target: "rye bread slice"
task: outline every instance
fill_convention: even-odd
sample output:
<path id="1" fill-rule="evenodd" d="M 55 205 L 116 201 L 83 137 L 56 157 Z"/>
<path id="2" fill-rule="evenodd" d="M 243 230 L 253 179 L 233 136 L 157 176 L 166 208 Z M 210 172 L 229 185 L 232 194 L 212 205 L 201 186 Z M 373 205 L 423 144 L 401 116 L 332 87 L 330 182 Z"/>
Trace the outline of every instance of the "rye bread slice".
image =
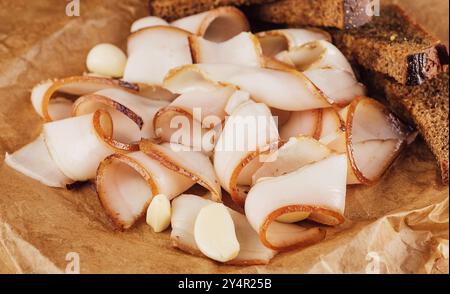
<path id="1" fill-rule="evenodd" d="M 448 185 L 449 181 L 449 77 L 448 73 L 442 73 L 419 86 L 407 86 L 399 84 L 392 79 L 382 74 L 366 70 L 361 70 L 361 76 L 363 80 L 372 92 L 382 95 L 393 111 L 404 120 L 419 130 L 422 136 L 436 158 L 441 171 L 443 183 Z"/>
<path id="2" fill-rule="evenodd" d="M 371 0 L 282 0 L 272 3 L 263 5 L 253 8 L 252 16 L 263 21 L 281 24 L 287 24 L 295 26 L 312 26 L 333 27 L 341 29 L 351 28 L 361 26 L 370 21 L 372 17 L 366 12 L 366 8 L 370 7 Z"/>
<path id="3" fill-rule="evenodd" d="M 225 6 L 238 6 L 258 4 L 273 2 L 275 0 L 149 0 L 149 11 L 150 15 L 158 16 L 167 20 L 168 21 L 172 21 L 188 16 L 207 11 L 218 7 Z"/>
<path id="4" fill-rule="evenodd" d="M 332 32 L 335 44 L 348 58 L 352 59 L 357 63 L 371 70 L 385 74 L 395 79 L 398 83 L 411 86 L 420 84 L 444 71 L 448 64 L 448 56 L 447 47 L 416 23 L 397 5 L 386 5 L 381 7 L 380 17 L 374 17 L 373 21 L 361 27 L 345 31 L 333 30 Z"/>

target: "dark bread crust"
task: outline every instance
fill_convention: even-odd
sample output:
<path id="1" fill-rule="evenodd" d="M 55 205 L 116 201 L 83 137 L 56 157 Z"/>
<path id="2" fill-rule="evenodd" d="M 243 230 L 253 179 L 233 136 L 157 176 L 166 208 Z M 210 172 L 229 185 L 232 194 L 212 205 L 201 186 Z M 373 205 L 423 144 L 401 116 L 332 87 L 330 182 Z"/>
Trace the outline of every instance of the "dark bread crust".
<path id="1" fill-rule="evenodd" d="M 448 65 L 448 55 L 447 50 L 445 46 L 441 44 L 437 44 L 436 46 L 425 49 L 423 52 L 410 55 L 407 56 L 407 64 L 408 64 L 406 85 L 418 85 L 422 84 L 426 80 L 432 78 L 439 74 L 443 69 L 445 65 Z"/>
<path id="2" fill-rule="evenodd" d="M 357 63 L 371 70 L 383 73 L 393 78 L 399 83 L 405 85 L 419 85 L 425 81 L 434 77 L 445 70 L 448 64 L 448 53 L 446 47 L 416 23 L 397 5 L 387 5 L 381 7 L 381 15 L 362 27 L 344 31 L 332 30 L 335 44 L 346 55 Z"/>
<path id="3" fill-rule="evenodd" d="M 385 98 L 391 109 L 405 121 L 419 130 L 422 136 L 434 155 L 440 167 L 443 183 L 449 185 L 449 81 L 449 77 L 448 73 L 442 73 L 433 79 L 427 81 L 419 86 L 407 86 L 399 84 L 387 76 L 367 70 L 360 70 L 362 78 L 372 92 Z"/>
<path id="4" fill-rule="evenodd" d="M 216 8 L 223 6 L 238 6 L 260 4 L 272 2 L 275 0 L 149 0 L 149 14 L 163 18 L 168 21 L 172 21 L 188 16 L 207 11 Z"/>
<path id="5" fill-rule="evenodd" d="M 344 28 L 349 29 L 359 27 L 364 25 L 372 20 L 372 16 L 367 13 L 368 7 L 372 0 L 345 0 L 343 4 L 344 6 Z"/>
<path id="6" fill-rule="evenodd" d="M 372 17 L 366 12 L 366 7 L 372 2 L 369 0 L 282 0 L 276 2 L 255 7 L 252 13 L 254 17 L 263 21 L 281 24 L 287 24 L 297 26 L 312 26 L 333 27 L 341 29 L 347 29 L 361 26 L 370 21 Z"/>

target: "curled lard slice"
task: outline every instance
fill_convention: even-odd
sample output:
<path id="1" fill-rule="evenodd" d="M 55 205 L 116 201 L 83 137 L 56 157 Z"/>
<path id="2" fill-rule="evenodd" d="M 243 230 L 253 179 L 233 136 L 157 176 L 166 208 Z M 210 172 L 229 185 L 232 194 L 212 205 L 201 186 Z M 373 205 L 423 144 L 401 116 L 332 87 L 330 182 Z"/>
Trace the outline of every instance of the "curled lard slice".
<path id="1" fill-rule="evenodd" d="M 263 180 L 280 176 L 293 172 L 309 164 L 320 161 L 330 156 L 333 152 L 327 147 L 311 137 L 301 136 L 293 137 L 277 150 L 269 156 L 267 160 L 252 176 L 252 186 Z"/>
<path id="2" fill-rule="evenodd" d="M 280 53 L 289 51 L 304 44 L 314 41 L 319 40 L 323 40 L 331 42 L 331 35 L 325 31 L 318 29 L 296 29 L 284 29 L 261 32 L 256 35 L 260 42 L 265 56 L 274 57 Z"/>
<path id="3" fill-rule="evenodd" d="M 321 115 L 321 120 L 320 120 L 318 136 L 317 137 L 320 142 L 335 152 L 339 154 L 346 152 L 346 141 L 345 124 L 342 120 L 337 109 L 333 108 L 329 108 L 327 109 L 323 109 Z"/>
<path id="4" fill-rule="evenodd" d="M 289 118 L 286 124 L 280 127 L 280 133 L 281 139 L 286 141 L 293 137 L 302 136 L 307 136 L 318 140 L 337 153 L 346 153 L 345 128 L 345 124 L 341 119 L 337 109 L 332 108 L 312 110 L 298 112 L 293 112 Z"/>
<path id="5" fill-rule="evenodd" d="M 117 152 L 139 151 L 138 143 L 142 138 L 149 139 L 155 139 L 153 121 L 155 116 L 158 111 L 169 104 L 169 102 L 153 100 L 125 91 L 119 89 L 109 88 L 90 94 L 83 96 L 76 100 L 73 106 L 73 115 L 78 116 L 94 112 L 100 109 L 110 112 L 114 125 L 113 137 L 111 141 Z"/>
<path id="6" fill-rule="evenodd" d="M 111 139 L 113 131 L 113 124 L 112 119 L 108 112 L 99 110 L 94 113 L 44 124 L 43 129 L 43 136 L 50 155 L 54 162 L 65 176 L 74 181 L 87 181 L 95 178 L 97 168 L 101 161 L 114 152 L 114 149 L 111 143 Z"/>
<path id="7" fill-rule="evenodd" d="M 190 40 L 191 48 L 194 59 L 194 63 L 219 64 L 234 64 L 248 66 L 255 66 L 260 67 L 264 66 L 264 60 L 262 50 L 258 40 L 254 34 L 243 32 L 227 41 L 221 43 L 217 43 L 210 41 L 198 36 L 190 36 Z"/>
<path id="8" fill-rule="evenodd" d="M 288 120 L 284 125 L 280 127 L 280 135 L 281 139 L 286 141 L 293 137 L 301 136 L 308 136 L 312 138 L 317 138 L 319 137 L 321 121 L 322 117 L 322 109 L 315 109 L 313 110 L 300 111 L 292 112 Z"/>
<path id="9" fill-rule="evenodd" d="M 161 18 L 153 16 L 149 16 L 138 19 L 134 22 L 133 23 L 130 29 L 131 33 L 133 33 L 139 30 L 150 27 L 157 26 L 169 26 L 169 23 L 165 20 Z"/>
<path id="10" fill-rule="evenodd" d="M 264 155 L 279 147 L 279 137 L 277 127 L 269 109 L 266 105 L 249 100 L 236 107 L 227 121 L 215 148 L 214 153 L 214 167 L 219 180 L 222 186 L 231 196 L 234 202 L 243 206 L 248 189 L 252 182 L 252 174 L 264 163 Z"/>
<path id="11" fill-rule="evenodd" d="M 325 230 L 316 226 L 308 227 L 292 223 L 306 219 L 327 225 L 339 225 L 345 221 L 344 215 L 346 191 L 347 159 L 346 155 L 333 155 L 327 158 L 305 166 L 293 172 L 280 176 L 259 181 L 249 192 L 245 204 L 245 212 L 250 224 L 259 235 L 261 241 L 265 246 L 274 250 L 283 251 L 290 250 L 310 245 L 322 240 L 325 236 Z"/>
<path id="12" fill-rule="evenodd" d="M 291 65 L 303 72 L 308 70 L 326 68 L 331 68 L 349 72 L 354 76 L 352 68 L 346 57 L 342 54 L 340 50 L 331 43 L 324 40 L 316 40 L 291 48 L 276 55 L 275 58 L 281 61 Z"/>
<path id="13" fill-rule="evenodd" d="M 48 186 L 58 188 L 64 188 L 68 185 L 73 183 L 73 181 L 61 172 L 58 166 L 54 162 L 50 155 L 42 135 L 40 135 L 36 140 L 10 155 L 7 153 L 5 157 L 5 163 L 12 168 L 19 172 Z"/>
<path id="14" fill-rule="evenodd" d="M 155 134 L 164 142 L 171 142 L 193 147 L 200 151 L 211 152 L 213 150 L 220 132 L 217 128 L 221 129 L 221 125 L 226 116 L 225 108 L 231 96 L 235 93 L 236 89 L 229 86 L 211 85 L 210 89 L 199 88 L 185 93 L 181 95 L 168 106 L 159 110 L 154 119 Z"/>
<path id="15" fill-rule="evenodd" d="M 172 229 L 171 238 L 173 246 L 191 254 L 201 256 L 202 254 L 197 245 L 194 234 L 195 221 L 201 209 L 213 203 L 212 201 L 193 195 L 183 195 L 172 201 L 172 217 L 171 221 Z M 249 224 L 245 216 L 235 211 L 228 209 L 233 221 L 235 228 L 236 236 L 240 246 L 240 250 L 238 256 L 234 259 L 226 263 L 233 265 L 263 265 L 268 263 L 275 256 L 276 252 L 264 246 L 259 239 L 258 235 Z"/>
<path id="16" fill-rule="evenodd" d="M 346 145 L 351 168 L 349 175 L 349 184 L 372 184 L 379 180 L 399 155 L 402 149 L 406 146 L 410 130 L 382 104 L 373 99 L 365 97 L 360 97 L 340 112 L 346 123 Z"/>
<path id="17" fill-rule="evenodd" d="M 48 112 L 52 120 L 59 120 L 67 118 L 72 116 L 73 102 L 74 104 L 73 100 L 63 97 L 57 97 L 51 99 L 49 104 L 48 107 Z"/>
<path id="18" fill-rule="evenodd" d="M 137 95 L 139 88 L 137 85 L 114 79 L 88 76 L 75 76 L 66 78 L 45 81 L 39 84 L 32 89 L 31 98 L 32 104 L 35 110 L 45 121 L 49 122 L 54 120 L 66 118 L 70 116 L 71 100 L 65 99 L 61 99 L 60 95 L 63 94 L 75 96 L 80 96 L 92 93 L 104 89 L 110 88 L 121 89 Z"/>
<path id="19" fill-rule="evenodd" d="M 363 84 L 358 82 L 351 72 L 330 68 L 321 68 L 315 69 L 308 70 L 302 73 L 318 88 L 319 88 L 326 97 L 330 104 L 340 107 L 346 106 L 359 96 L 364 96 L 366 93 L 366 88 Z"/>
<path id="20" fill-rule="evenodd" d="M 177 96 L 161 86 L 157 85 L 143 84 L 139 84 L 139 96 L 145 97 L 154 100 L 172 102 Z"/>
<path id="21" fill-rule="evenodd" d="M 172 92 L 182 94 L 190 89 L 190 84 L 200 81 L 221 83 L 234 85 L 240 89 L 249 93 L 252 99 L 277 109 L 291 111 L 297 111 L 324 108 L 330 107 L 329 103 L 321 91 L 307 78 L 301 73 L 295 70 L 285 70 L 285 71 L 254 67 L 243 66 L 228 64 L 198 64 L 181 67 L 173 70 L 165 77 L 164 86 Z"/>
<path id="22" fill-rule="evenodd" d="M 129 82 L 156 85 L 161 85 L 164 77 L 170 70 L 179 66 L 193 63 L 188 38 L 190 33 L 178 28 L 167 26 L 155 26 L 142 29 L 130 35 L 128 39 L 128 59 L 124 74 L 124 80 Z"/>
<path id="23" fill-rule="evenodd" d="M 207 40 L 215 42 L 223 42 L 228 40 L 242 32 L 248 31 L 250 30 L 250 26 L 246 17 L 240 10 L 234 7 L 222 7 L 180 19 L 171 23 L 171 25 L 190 32 L 195 35 L 201 36 Z"/>
<path id="24" fill-rule="evenodd" d="M 330 42 L 323 40 L 316 40 L 277 54 L 275 58 L 280 61 L 293 67 L 300 71 L 316 86 L 324 93 L 330 103 L 340 106 L 346 106 L 356 97 L 365 95 L 366 91 L 365 86 L 358 82 L 353 71 L 352 67 L 344 55 Z"/>
<path id="25" fill-rule="evenodd" d="M 153 159 L 141 152 L 134 152 L 127 154 L 114 154 L 105 159 L 100 165 L 97 172 L 96 183 L 97 190 L 100 201 L 106 212 L 115 225 L 121 229 L 128 229 L 134 225 L 136 221 L 142 217 L 145 213 L 154 196 L 161 194 L 166 195 L 169 199 L 173 199 L 188 189 L 195 184 L 194 180 L 172 170 L 167 168 L 157 160 Z"/>
<path id="26" fill-rule="evenodd" d="M 191 179 L 211 192 L 211 200 L 218 202 L 222 202 L 222 195 L 221 188 L 212 164 L 209 158 L 201 152 L 193 151 L 189 148 L 185 146 L 173 143 L 169 143 L 157 144 L 149 140 L 143 140 L 140 144 L 140 150 L 148 156 L 159 162 L 164 166 L 169 169 L 185 176 Z"/>
<path id="27" fill-rule="evenodd" d="M 355 97 L 365 95 L 366 91 L 365 86 L 358 82 L 353 71 L 352 67 L 344 55 L 328 40 L 321 33 L 305 30 L 296 33 L 301 37 L 293 38 L 293 33 L 289 33 L 285 31 L 263 32 L 258 35 L 264 55 L 301 72 L 326 96 L 330 104 L 334 104 L 340 106 L 347 106 Z M 277 66 L 282 69 L 282 66 Z"/>
<path id="28" fill-rule="evenodd" d="M 313 137 L 338 154 L 347 153 L 349 161 L 348 178 L 348 184 L 372 184 L 378 181 L 396 159 L 408 141 L 411 131 L 384 106 L 375 100 L 365 97 L 357 97 L 348 107 L 341 109 L 330 108 L 314 111 L 294 112 L 287 123 L 281 127 L 280 132 L 282 140 L 287 140 L 292 137 L 303 135 Z"/>

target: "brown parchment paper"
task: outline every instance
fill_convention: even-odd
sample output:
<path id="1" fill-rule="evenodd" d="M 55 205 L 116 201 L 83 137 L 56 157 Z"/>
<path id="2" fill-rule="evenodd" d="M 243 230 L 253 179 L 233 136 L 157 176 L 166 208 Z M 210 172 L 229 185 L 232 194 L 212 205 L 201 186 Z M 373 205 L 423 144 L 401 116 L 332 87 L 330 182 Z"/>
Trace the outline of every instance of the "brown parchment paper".
<path id="1" fill-rule="evenodd" d="M 142 222 L 129 232 L 114 232 L 100 205 L 93 187 L 88 185 L 75 192 L 49 188 L 12 170 L 3 163 L 5 152 L 12 152 L 33 140 L 40 133 L 42 122 L 33 110 L 29 98 L 31 87 L 43 79 L 76 75 L 84 71 L 84 60 L 89 49 L 98 42 L 111 42 L 123 47 L 132 21 L 147 14 L 147 1 L 139 0 L 81 0 L 81 17 L 68 17 L 65 13 L 65 6 L 69 1 L 53 0 L 32 1 L 24 0 L 0 0 L 0 273 L 64 273 L 67 265 L 66 257 L 71 251 L 79 254 L 82 273 L 448 273 L 449 237 L 448 187 L 440 184 L 439 175 L 432 156 L 422 141 L 418 141 L 407 149 L 380 183 L 372 187 L 349 188 L 346 214 L 348 221 L 339 228 L 330 229 L 324 242 L 306 249 L 278 255 L 268 266 L 235 267 L 224 266 L 202 258 L 190 256 L 170 247 L 169 233 L 155 234 Z M 448 0 L 416 1 L 408 1 L 407 9 L 416 14 L 422 23 L 448 42 Z"/>

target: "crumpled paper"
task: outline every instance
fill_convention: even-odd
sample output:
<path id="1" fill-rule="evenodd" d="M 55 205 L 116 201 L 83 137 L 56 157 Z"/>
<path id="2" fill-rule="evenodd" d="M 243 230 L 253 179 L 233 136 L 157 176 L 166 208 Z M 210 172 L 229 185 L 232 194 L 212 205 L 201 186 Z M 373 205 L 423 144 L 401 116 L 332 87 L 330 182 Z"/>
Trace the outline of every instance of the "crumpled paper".
<path id="1" fill-rule="evenodd" d="M 70 17 L 65 14 L 65 6 L 71 1 L 49 0 L 42 1 L 2 0 L 0 7 L 0 273 L 63 273 L 79 267 L 81 273 L 449 273 L 449 240 L 449 188 L 442 185 L 433 157 L 421 140 L 408 147 L 381 182 L 371 187 L 350 187 L 348 193 L 346 214 L 348 221 L 340 227 L 329 229 L 327 238 L 324 242 L 301 250 L 280 254 L 267 266 L 234 267 L 221 265 L 207 259 L 191 256 L 172 248 L 168 233 L 156 234 L 142 221 L 133 229 L 127 232 L 115 232 L 99 203 L 93 186 L 85 186 L 75 192 L 49 188 L 14 171 L 3 163 L 5 153 L 14 151 L 33 140 L 41 131 L 42 121 L 33 111 L 29 98 L 31 88 L 40 81 L 49 78 L 76 75 L 83 73 L 85 56 L 91 47 L 100 42 L 109 42 L 124 47 L 131 22 L 147 13 L 147 1 L 137 0 L 115 1 L 81 0 L 81 17 Z M 418 2 L 427 3 L 428 10 L 419 12 L 421 21 L 441 21 L 444 25 L 430 27 L 440 29 L 448 27 L 448 14 L 441 19 L 425 14 L 434 11 L 448 11 L 448 1 L 423 1 Z M 408 9 L 421 8 L 417 5 L 410 5 Z M 448 45 L 448 28 L 444 36 Z"/>

